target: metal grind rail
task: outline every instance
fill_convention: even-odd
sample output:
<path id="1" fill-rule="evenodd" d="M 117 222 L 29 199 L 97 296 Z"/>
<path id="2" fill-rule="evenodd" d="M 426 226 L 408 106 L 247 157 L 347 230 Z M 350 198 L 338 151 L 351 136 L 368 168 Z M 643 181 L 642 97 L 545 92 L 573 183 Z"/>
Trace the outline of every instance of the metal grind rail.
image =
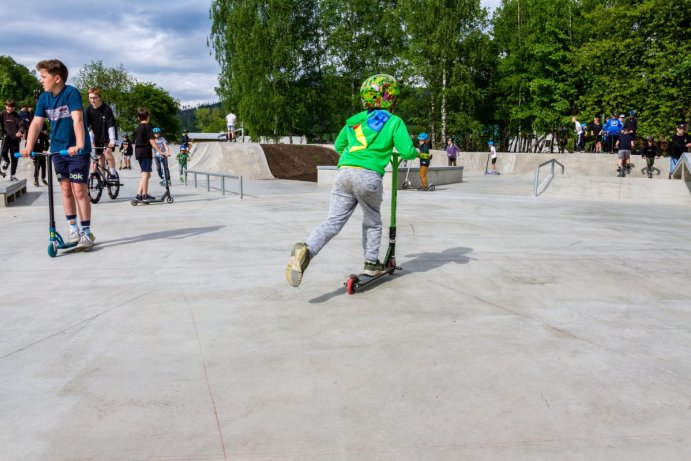
<path id="1" fill-rule="evenodd" d="M 233 192 L 226 188 L 226 179 L 238 179 L 238 189 L 237 193 L 240 197 L 241 200 L 244 196 L 243 185 L 243 177 L 240 175 L 236 175 L 221 173 L 215 173 L 190 170 L 186 170 L 184 177 L 184 182 L 187 187 L 188 181 L 188 175 L 193 175 L 193 184 L 195 188 L 198 188 L 199 183 L 198 176 L 206 176 L 206 186 L 207 192 L 210 192 L 212 188 L 215 190 L 220 190 L 222 195 L 226 195 L 226 191 Z M 214 177 L 220 178 L 220 187 L 211 187 L 211 178 Z"/>
<path id="2" fill-rule="evenodd" d="M 555 175 L 555 163 L 561 167 L 561 174 L 564 175 L 564 165 L 554 159 L 552 159 L 537 166 L 536 169 L 534 185 L 534 196 L 538 196 L 545 191 L 551 182 Z M 538 192 L 539 186 L 540 185 L 539 178 L 541 168 L 546 165 L 550 165 L 550 175 L 545 185 L 542 190 Z"/>

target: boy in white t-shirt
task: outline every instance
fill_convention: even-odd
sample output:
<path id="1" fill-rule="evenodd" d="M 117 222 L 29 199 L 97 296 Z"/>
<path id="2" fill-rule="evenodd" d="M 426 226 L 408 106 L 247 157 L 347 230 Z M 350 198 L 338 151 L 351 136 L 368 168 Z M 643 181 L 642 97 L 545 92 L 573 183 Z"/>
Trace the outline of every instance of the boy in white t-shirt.
<path id="1" fill-rule="evenodd" d="M 226 117 L 227 125 L 227 140 L 228 142 L 235 141 L 235 126 L 237 118 L 235 114 L 231 111 Z"/>
<path id="2" fill-rule="evenodd" d="M 497 154 L 493 141 L 489 141 L 488 144 L 490 149 L 491 155 L 491 163 L 492 171 L 495 175 L 496 173 L 496 168 Z"/>
<path id="3" fill-rule="evenodd" d="M 576 142 L 575 149 L 576 152 L 582 152 L 584 148 L 585 142 L 584 131 L 581 123 L 578 121 L 576 116 L 573 116 L 571 121 L 575 123 Z"/>

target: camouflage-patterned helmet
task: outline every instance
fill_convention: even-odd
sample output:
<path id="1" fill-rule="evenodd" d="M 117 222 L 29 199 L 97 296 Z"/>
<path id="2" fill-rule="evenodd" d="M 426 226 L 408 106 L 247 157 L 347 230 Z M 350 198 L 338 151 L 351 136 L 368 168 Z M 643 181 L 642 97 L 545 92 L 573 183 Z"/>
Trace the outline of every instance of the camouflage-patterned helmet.
<path id="1" fill-rule="evenodd" d="M 386 74 L 377 74 L 366 79 L 363 83 L 360 90 L 361 98 L 364 108 L 378 108 L 387 109 L 393 106 L 400 91 L 398 84 L 393 76 Z"/>

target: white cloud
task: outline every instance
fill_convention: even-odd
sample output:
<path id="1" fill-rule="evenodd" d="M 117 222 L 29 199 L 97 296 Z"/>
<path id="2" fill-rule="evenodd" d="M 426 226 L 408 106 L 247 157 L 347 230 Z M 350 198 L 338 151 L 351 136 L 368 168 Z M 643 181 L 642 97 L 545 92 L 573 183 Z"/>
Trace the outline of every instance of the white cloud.
<path id="1" fill-rule="evenodd" d="M 184 105 L 198 101 L 208 102 L 218 100 L 213 88 L 217 85 L 218 65 L 209 52 L 206 41 L 211 25 L 208 15 L 210 0 L 167 1 L 153 0 L 136 4 L 122 0 L 111 0 L 107 2 L 86 2 L 74 0 L 55 2 L 26 0 L 12 4 L 12 8 L 3 8 L 3 20 L 0 24 L 0 55 L 8 55 L 31 70 L 40 59 L 59 58 L 69 67 L 72 76 L 81 68 L 93 61 L 102 61 L 106 67 L 117 67 L 122 64 L 137 80 L 154 83 L 169 92 Z"/>

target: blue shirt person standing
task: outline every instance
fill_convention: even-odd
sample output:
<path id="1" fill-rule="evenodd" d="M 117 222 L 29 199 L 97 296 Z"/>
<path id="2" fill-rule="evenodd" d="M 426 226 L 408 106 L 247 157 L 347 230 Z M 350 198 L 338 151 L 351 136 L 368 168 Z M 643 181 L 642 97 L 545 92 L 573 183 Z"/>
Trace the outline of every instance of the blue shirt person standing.
<path id="1" fill-rule="evenodd" d="M 50 148 L 53 153 L 67 149 L 69 156 L 56 155 L 52 157 L 55 172 L 61 188 L 63 208 L 70 227 L 69 242 L 78 242 L 78 247 L 90 247 L 94 244 L 91 229 L 91 203 L 87 189 L 87 181 L 90 164 L 91 145 L 85 120 L 82 114 L 84 110 L 80 93 L 75 87 L 66 84 L 68 69 L 60 60 L 53 59 L 39 62 L 36 66 L 44 91 L 38 99 L 35 114 L 28 133 L 26 147 L 21 152 L 23 156 L 30 156 L 46 118 L 50 120 L 51 126 Z M 77 224 L 77 209 L 79 213 L 81 232 Z"/>

